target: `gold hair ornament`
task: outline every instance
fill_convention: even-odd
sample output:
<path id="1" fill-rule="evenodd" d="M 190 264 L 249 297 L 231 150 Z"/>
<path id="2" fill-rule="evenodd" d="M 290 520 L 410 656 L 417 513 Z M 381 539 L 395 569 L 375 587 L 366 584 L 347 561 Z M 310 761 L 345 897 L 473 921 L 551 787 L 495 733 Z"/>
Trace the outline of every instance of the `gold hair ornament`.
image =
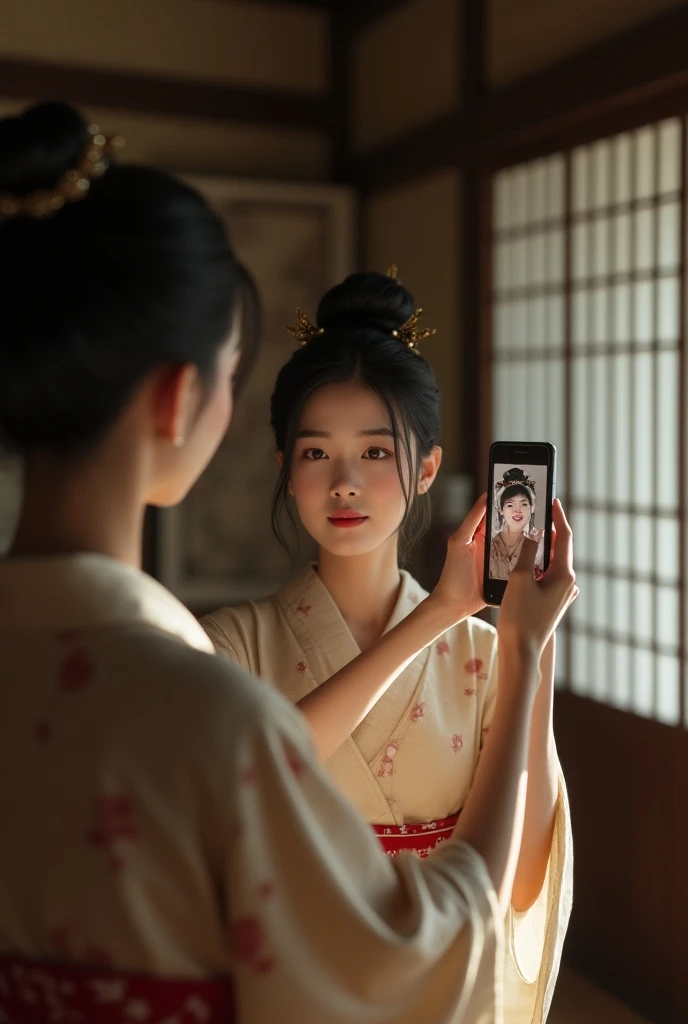
<path id="1" fill-rule="evenodd" d="M 97 125 L 92 124 L 88 129 L 91 139 L 84 148 L 75 166 L 67 171 L 51 190 L 37 190 L 25 196 L 17 196 L 10 193 L 0 193 L 0 219 L 7 220 L 23 216 L 38 219 L 53 215 L 68 202 L 75 202 L 85 198 L 88 194 L 92 180 L 100 178 L 107 170 L 108 162 L 112 155 L 124 145 L 124 139 L 120 135 L 108 136 L 103 135 Z"/>
<path id="2" fill-rule="evenodd" d="M 297 325 L 293 326 L 286 326 L 286 330 L 294 335 L 301 346 L 305 346 L 315 336 L 324 334 L 324 329 L 318 327 L 311 323 L 307 317 L 298 307 L 296 311 Z"/>
<path id="3" fill-rule="evenodd" d="M 436 334 L 436 329 L 426 328 L 418 328 L 418 322 L 422 312 L 422 308 L 418 308 L 402 326 L 392 331 L 392 336 L 400 340 L 414 355 L 420 355 L 417 344 Z M 325 330 L 312 324 L 303 312 L 297 308 L 296 312 L 297 326 L 286 326 L 287 331 L 293 334 L 302 346 L 306 345 L 315 337 L 323 334 Z M 392 264 L 387 271 L 387 276 L 391 279 L 398 282 L 397 274 L 398 269 L 396 264 Z"/>

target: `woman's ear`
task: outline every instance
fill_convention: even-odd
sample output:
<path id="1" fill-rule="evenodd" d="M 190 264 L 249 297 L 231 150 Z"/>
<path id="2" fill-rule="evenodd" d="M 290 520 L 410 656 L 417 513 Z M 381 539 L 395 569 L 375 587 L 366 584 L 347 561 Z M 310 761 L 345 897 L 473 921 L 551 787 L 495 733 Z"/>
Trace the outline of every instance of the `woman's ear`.
<path id="1" fill-rule="evenodd" d="M 442 459 L 442 451 L 441 447 L 436 445 L 432 449 L 428 456 L 424 457 L 421 462 L 417 493 L 422 494 L 427 493 L 434 482 L 440 467 Z"/>

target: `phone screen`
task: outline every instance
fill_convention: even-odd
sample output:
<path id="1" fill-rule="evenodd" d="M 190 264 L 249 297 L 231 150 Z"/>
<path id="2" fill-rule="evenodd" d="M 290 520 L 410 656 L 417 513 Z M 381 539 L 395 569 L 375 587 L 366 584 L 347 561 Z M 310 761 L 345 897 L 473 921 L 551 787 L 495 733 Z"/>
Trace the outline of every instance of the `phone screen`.
<path id="1" fill-rule="evenodd" d="M 551 509 L 554 492 L 555 452 L 553 446 L 545 443 L 516 444 L 501 442 L 492 446 L 490 463 L 484 589 L 485 600 L 490 604 L 499 604 L 509 577 L 520 556 L 525 539 L 529 537 L 537 542 L 538 546 L 535 563 L 536 573 L 543 573 L 548 565 L 551 540 Z"/>

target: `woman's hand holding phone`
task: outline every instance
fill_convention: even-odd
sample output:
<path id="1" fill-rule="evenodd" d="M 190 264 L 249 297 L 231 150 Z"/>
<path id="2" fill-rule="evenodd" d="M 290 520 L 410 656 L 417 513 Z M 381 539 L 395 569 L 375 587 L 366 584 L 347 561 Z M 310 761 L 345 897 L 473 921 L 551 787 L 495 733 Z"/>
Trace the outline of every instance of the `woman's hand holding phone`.
<path id="1" fill-rule="evenodd" d="M 509 651 L 539 660 L 543 651 L 565 613 L 578 595 L 573 564 L 573 534 L 560 502 L 555 500 L 552 511 L 556 539 L 549 567 L 538 581 L 533 574 L 538 542 L 526 538 L 519 558 L 510 576 L 501 606 L 498 627 L 499 640 Z"/>
<path id="2" fill-rule="evenodd" d="M 445 564 L 440 578 L 429 599 L 439 602 L 450 610 L 453 621 L 457 622 L 482 610 L 485 606 L 482 590 L 482 582 L 485 548 L 485 521 L 487 506 L 487 494 L 483 494 L 475 504 L 462 523 L 449 540 Z"/>

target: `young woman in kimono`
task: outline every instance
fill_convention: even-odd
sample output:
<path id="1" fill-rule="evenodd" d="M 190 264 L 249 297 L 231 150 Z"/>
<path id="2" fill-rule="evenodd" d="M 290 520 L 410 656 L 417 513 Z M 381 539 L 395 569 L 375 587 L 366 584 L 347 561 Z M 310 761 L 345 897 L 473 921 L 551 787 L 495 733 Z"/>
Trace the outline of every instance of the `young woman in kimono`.
<path id="1" fill-rule="evenodd" d="M 511 570 L 518 560 L 526 537 L 529 536 L 539 544 L 537 561 L 541 561 L 543 531 L 537 531 L 535 527 L 535 485 L 520 468 L 515 467 L 503 473 L 503 479 L 495 484 L 496 494 L 495 505 L 500 524 L 491 541 L 489 568 L 490 575 L 492 579 L 508 580 Z"/>
<path id="2" fill-rule="evenodd" d="M 512 671 L 509 662 L 498 667 L 496 630 L 471 615 L 483 607 L 480 591 L 484 546 L 483 532 L 472 549 L 473 563 L 459 622 L 425 648 L 396 679 L 358 678 L 334 686 L 330 678 L 382 636 L 388 638 L 429 597 L 408 572 L 398 570 L 399 543 L 408 544 L 428 510 L 428 493 L 440 465 L 440 395 L 431 368 L 415 347 L 423 336 L 411 294 L 391 276 L 356 273 L 323 296 L 314 326 L 297 310 L 300 346 L 280 372 L 272 399 L 272 421 L 280 463 L 273 523 L 289 492 L 302 523 L 318 544 L 318 565 L 306 568 L 269 599 L 218 611 L 203 621 L 216 647 L 251 672 L 271 681 L 305 713 L 331 779 L 359 808 L 390 855 L 409 848 L 424 856 L 453 832 L 474 785 L 481 752 L 500 742 L 491 736 L 499 672 Z M 552 638 L 540 665 L 542 681 L 533 713 L 525 826 L 507 921 L 505 1020 L 526 1024 L 545 1020 L 556 980 L 572 897 L 572 851 L 567 797 L 556 754 L 552 730 L 554 643 Z"/>
<path id="3" fill-rule="evenodd" d="M 0 122 L 0 427 L 3 444 L 24 457 L 25 485 L 18 527 L 0 572 L 0 1016 L 4 1024 L 164 1022 L 170 1024 L 295 1021 L 301 1024 L 492 1022 L 501 1020 L 502 909 L 509 898 L 523 819 L 523 784 L 541 651 L 575 593 L 568 526 L 552 571 L 541 586 L 532 579 L 532 551 L 526 550 L 508 593 L 499 640 L 510 669 L 500 680 L 492 725 L 499 741 L 485 751 L 460 823 L 438 853 L 421 863 L 409 857 L 389 861 L 354 808 L 332 787 L 312 750 L 307 724 L 282 697 L 219 657 L 194 617 L 140 568 L 145 505 L 180 501 L 215 451 L 229 422 L 248 282 L 230 250 L 221 223 L 198 194 L 163 172 L 113 163 L 115 144 L 68 107 L 50 104 Z M 386 677 L 459 618 L 478 513 L 451 545 L 443 589 L 359 661 L 355 675 Z"/>

